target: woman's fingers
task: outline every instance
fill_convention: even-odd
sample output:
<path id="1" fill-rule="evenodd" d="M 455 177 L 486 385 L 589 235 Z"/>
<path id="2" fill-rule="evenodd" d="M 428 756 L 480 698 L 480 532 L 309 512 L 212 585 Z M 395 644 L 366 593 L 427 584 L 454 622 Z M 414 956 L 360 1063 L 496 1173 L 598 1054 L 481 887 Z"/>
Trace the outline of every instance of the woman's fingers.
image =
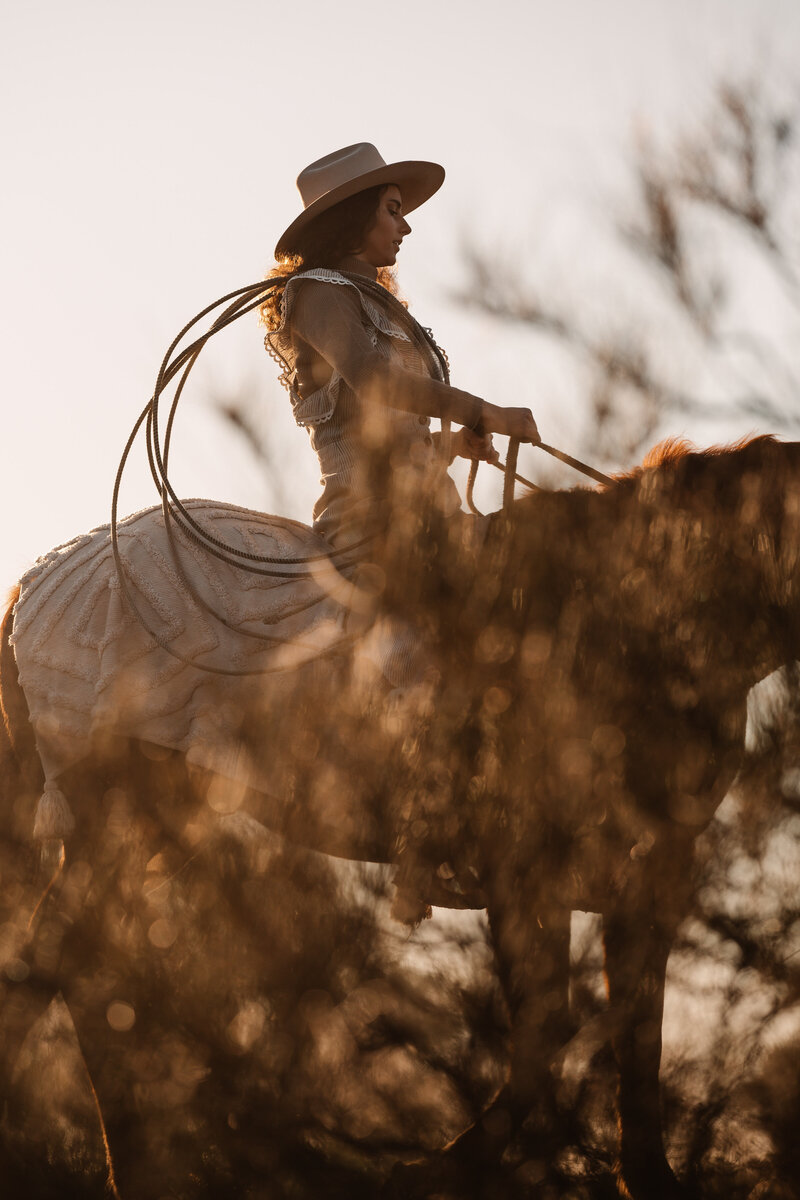
<path id="1" fill-rule="evenodd" d="M 458 452 L 463 457 L 491 462 L 498 461 L 499 456 L 493 445 L 491 434 L 480 434 L 468 429 L 462 429 L 461 434 L 461 448 Z"/>
<path id="2" fill-rule="evenodd" d="M 486 430 L 512 437 L 523 441 L 536 443 L 541 440 L 536 423 L 530 410 L 526 408 L 507 408 L 485 403 L 481 418 L 481 423 Z"/>
<path id="3" fill-rule="evenodd" d="M 537 442 L 541 440 L 536 423 L 530 410 L 521 408 L 508 410 L 512 415 L 511 426 L 507 434 L 522 441 Z"/>

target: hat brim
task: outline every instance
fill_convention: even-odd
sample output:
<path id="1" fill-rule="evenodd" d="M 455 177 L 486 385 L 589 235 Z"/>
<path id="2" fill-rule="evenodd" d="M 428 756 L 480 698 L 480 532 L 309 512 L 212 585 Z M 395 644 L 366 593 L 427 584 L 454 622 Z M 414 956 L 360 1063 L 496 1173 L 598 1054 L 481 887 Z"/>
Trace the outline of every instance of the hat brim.
<path id="1" fill-rule="evenodd" d="M 299 233 L 319 215 L 341 201 L 369 188 L 383 184 L 394 184 L 401 190 L 404 214 L 410 213 L 427 201 L 441 186 L 445 177 L 444 168 L 438 164 L 422 161 L 406 161 L 387 165 L 359 176 L 330 190 L 307 207 L 290 225 L 281 236 L 275 248 L 276 259 L 291 253 L 294 248 L 293 241 Z"/>

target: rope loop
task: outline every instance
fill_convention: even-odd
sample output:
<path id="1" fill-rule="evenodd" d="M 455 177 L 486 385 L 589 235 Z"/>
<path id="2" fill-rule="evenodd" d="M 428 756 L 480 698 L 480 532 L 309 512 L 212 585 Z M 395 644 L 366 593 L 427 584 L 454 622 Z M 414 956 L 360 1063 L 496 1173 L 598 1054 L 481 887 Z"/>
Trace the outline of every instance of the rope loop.
<path id="1" fill-rule="evenodd" d="M 231 565 L 255 574 L 283 579 L 306 579 L 316 577 L 323 563 L 347 585 L 355 588 L 344 572 L 355 567 L 363 555 L 355 553 L 374 539 L 370 536 L 322 554 L 283 558 L 251 553 L 231 546 L 210 534 L 193 518 L 175 492 L 168 475 L 169 452 L 176 411 L 190 373 L 198 357 L 210 338 L 244 315 L 257 309 L 272 290 L 288 282 L 286 275 L 237 288 L 201 310 L 183 328 L 170 345 L 160 367 L 152 397 L 139 415 L 122 453 L 113 488 L 111 515 L 111 544 L 117 572 L 124 597 L 137 619 L 154 640 L 178 660 L 188 661 L 153 630 L 137 606 L 125 575 L 118 537 L 118 503 L 123 474 L 134 442 L 144 424 L 149 468 L 162 504 L 165 528 L 178 572 L 193 597 L 207 612 L 212 610 L 199 596 L 181 566 L 172 524 L 208 553 Z M 343 272 L 359 286 L 379 297 L 405 328 L 414 343 L 433 357 L 443 381 L 449 384 L 449 364 L 428 330 L 421 326 L 396 298 L 375 282 Z M 535 490 L 536 485 L 516 474 L 519 440 L 511 438 L 506 464 L 492 464 L 504 471 L 503 512 L 508 518 L 513 504 L 515 479 Z M 541 449 L 599 482 L 610 483 L 610 478 L 551 446 L 539 443 Z M 159 429 L 159 402 L 166 387 L 180 375 L 168 414 L 162 447 Z M 213 320 L 208 330 L 179 350 L 180 345 L 198 323 L 224 305 L 228 306 Z M 227 675 L 263 674 L 282 669 L 267 667 L 238 670 L 205 666 L 204 670 Z M 474 504 L 473 493 L 479 460 L 472 460 L 467 488 L 467 504 L 474 514 L 481 515 Z M 442 451 L 449 461 L 450 443 L 450 421 L 442 419 Z M 272 641 L 269 635 L 253 635 L 258 641 Z M 228 624 L 218 613 L 211 613 L 223 624 Z"/>
<path id="2" fill-rule="evenodd" d="M 470 461 L 469 473 L 466 488 L 466 497 L 467 505 L 471 513 L 476 516 L 484 516 L 474 503 L 474 488 L 478 472 L 480 460 L 475 458 Z"/>
<path id="3" fill-rule="evenodd" d="M 190 373 L 202 349 L 213 336 L 239 318 L 257 309 L 271 291 L 287 282 L 288 276 L 281 276 L 233 290 L 198 312 L 181 330 L 169 346 L 160 367 L 151 399 L 141 412 L 123 450 L 113 487 L 111 513 L 111 546 L 121 590 L 132 613 L 153 640 L 175 658 L 186 663 L 190 661 L 158 634 L 138 607 L 126 576 L 119 543 L 118 510 L 122 478 L 135 440 L 144 424 L 149 469 L 161 501 L 166 533 L 178 573 L 195 602 L 223 625 L 234 628 L 200 597 L 181 564 L 173 524 L 206 552 L 228 564 L 258 575 L 282 579 L 317 579 L 325 568 L 352 592 L 354 604 L 358 589 L 346 574 L 363 558 L 362 548 L 375 540 L 370 535 L 346 546 L 332 547 L 327 553 L 289 558 L 255 554 L 230 545 L 213 536 L 194 519 L 176 494 L 168 475 L 169 454 L 176 411 Z M 431 355 L 444 382 L 449 383 L 448 360 L 433 338 L 389 292 L 372 281 L 350 276 L 358 285 L 378 296 L 401 321 L 416 345 Z M 238 669 L 211 666 L 193 662 L 189 664 L 219 675 L 260 675 L 286 669 L 272 666 Z M 180 375 L 168 414 L 162 447 L 159 428 L 159 404 L 166 387 Z M 206 331 L 179 350 L 186 336 L 207 316 L 227 305 Z M 320 658 L 337 651 L 353 637 L 348 635 L 336 646 L 311 656 Z M 269 635 L 248 632 L 244 635 L 265 643 L 277 641 Z M 443 441 L 447 450 L 449 428 L 445 428 Z"/>

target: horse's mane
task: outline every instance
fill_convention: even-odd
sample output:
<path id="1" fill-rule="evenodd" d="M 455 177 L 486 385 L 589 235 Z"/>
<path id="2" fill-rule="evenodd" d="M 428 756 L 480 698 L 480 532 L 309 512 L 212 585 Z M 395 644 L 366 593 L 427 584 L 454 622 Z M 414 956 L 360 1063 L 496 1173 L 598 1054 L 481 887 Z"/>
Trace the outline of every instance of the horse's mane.
<path id="1" fill-rule="evenodd" d="M 563 509 L 565 515 L 571 514 L 580 521 L 599 504 L 601 510 L 605 508 L 611 494 L 621 499 L 637 494 L 639 486 L 646 476 L 657 473 L 668 488 L 692 486 L 704 468 L 729 457 L 731 469 L 729 482 L 734 483 L 747 464 L 740 458 L 731 457 L 752 449 L 755 453 L 784 445 L 771 434 L 750 434 L 726 444 L 718 444 L 700 450 L 685 437 L 669 437 L 653 446 L 638 465 L 625 472 L 614 473 L 610 482 L 597 489 L 584 486 L 567 489 L 540 488 L 529 492 L 517 501 L 520 517 L 535 513 L 539 519 L 544 511 L 554 515 Z"/>
<path id="2" fill-rule="evenodd" d="M 646 513 L 655 496 L 659 506 L 667 502 L 678 512 L 685 508 L 695 514 L 733 512 L 734 495 L 754 471 L 761 475 L 772 499 L 768 501 L 768 491 L 760 493 L 759 511 L 765 518 L 771 503 L 782 502 L 787 467 L 797 472 L 800 462 L 794 464 L 800 444 L 778 442 L 773 435 L 749 435 L 728 444 L 698 450 L 686 439 L 673 437 L 661 442 L 649 451 L 639 466 L 614 476 L 610 483 L 598 489 L 579 487 L 568 491 L 543 489 L 517 501 L 520 535 L 538 546 L 532 552 L 552 559 L 556 546 L 570 546 L 570 554 L 576 559 L 578 544 L 585 542 L 587 556 L 598 537 L 616 538 L 626 521 L 638 511 Z"/>
<path id="3" fill-rule="evenodd" d="M 703 450 L 698 450 L 694 444 L 682 437 L 669 437 L 658 443 L 648 451 L 641 463 L 629 471 L 614 475 L 615 482 L 628 479 L 637 480 L 647 471 L 663 468 L 669 469 L 676 466 L 691 456 L 701 460 L 710 460 L 732 453 L 745 450 L 752 446 L 764 445 L 777 442 L 774 435 L 746 435 L 730 443 L 711 446 Z"/>
<path id="4" fill-rule="evenodd" d="M 659 443 L 630 472 L 618 474 L 601 488 L 541 489 L 517 500 L 515 507 L 519 536 L 528 542 L 526 552 L 552 559 L 556 546 L 565 545 L 576 558 L 578 543 L 586 542 L 586 554 L 591 556 L 592 546 L 598 537 L 614 538 L 637 512 L 646 515 L 653 503 L 698 516 L 737 512 L 741 489 L 752 486 L 747 481 L 758 475 L 763 485 L 758 494 L 758 512 L 765 523 L 770 516 L 780 523 L 789 478 L 796 480 L 800 497 L 800 443 L 779 442 L 773 435 L 749 435 L 727 444 L 698 450 L 686 439 L 673 437 Z"/>

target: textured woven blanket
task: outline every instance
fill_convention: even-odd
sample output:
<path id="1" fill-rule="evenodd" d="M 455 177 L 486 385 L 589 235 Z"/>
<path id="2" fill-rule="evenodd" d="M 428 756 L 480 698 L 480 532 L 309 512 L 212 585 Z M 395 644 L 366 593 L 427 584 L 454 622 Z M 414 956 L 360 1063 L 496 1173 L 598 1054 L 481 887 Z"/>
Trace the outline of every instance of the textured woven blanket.
<path id="1" fill-rule="evenodd" d="M 170 525 L 176 543 L 171 546 L 160 507 L 141 511 L 119 523 L 118 537 L 127 589 L 152 633 L 148 633 L 132 611 L 120 582 L 112 551 L 110 526 L 103 526 L 45 555 L 24 575 L 15 614 L 12 640 L 49 788 L 60 773 L 85 755 L 92 737 L 102 727 L 186 752 L 193 761 L 258 786 L 259 765 L 243 761 L 237 734 L 243 711 L 256 696 L 263 705 L 265 688 L 279 691 L 280 679 L 303 664 L 342 651 L 351 641 L 357 621 L 350 604 L 354 587 L 326 560 L 312 566 L 312 573 L 277 579 L 229 565 Z M 242 552 L 285 559 L 325 554 L 330 547 L 306 525 L 220 503 L 193 499 L 185 506 L 205 532 Z"/>

